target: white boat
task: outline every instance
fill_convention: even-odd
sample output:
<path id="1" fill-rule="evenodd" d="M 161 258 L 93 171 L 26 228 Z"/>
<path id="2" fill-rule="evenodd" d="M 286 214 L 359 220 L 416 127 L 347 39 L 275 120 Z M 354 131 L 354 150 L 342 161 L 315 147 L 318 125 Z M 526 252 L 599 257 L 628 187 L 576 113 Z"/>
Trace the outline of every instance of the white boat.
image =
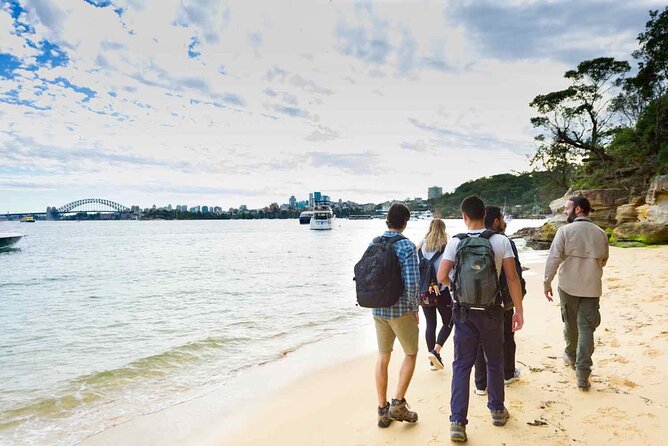
<path id="1" fill-rule="evenodd" d="M 6 249 L 17 243 L 23 236 L 22 234 L 14 233 L 0 233 L 0 250 Z"/>
<path id="2" fill-rule="evenodd" d="M 313 215 L 313 211 L 311 210 L 306 210 L 302 212 L 301 211 L 299 218 L 300 225 L 301 224 L 309 224 Z"/>
<path id="3" fill-rule="evenodd" d="M 313 214 L 310 220 L 310 229 L 317 230 L 331 230 L 333 226 L 334 215 L 330 207 L 326 205 L 317 205 L 313 211 Z"/>

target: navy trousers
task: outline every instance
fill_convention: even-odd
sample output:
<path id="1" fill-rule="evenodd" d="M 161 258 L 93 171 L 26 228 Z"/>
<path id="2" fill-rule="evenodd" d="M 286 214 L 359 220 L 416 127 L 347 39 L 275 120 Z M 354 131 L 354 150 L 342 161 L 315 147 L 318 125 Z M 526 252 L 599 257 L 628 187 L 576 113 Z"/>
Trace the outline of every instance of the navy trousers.
<path id="1" fill-rule="evenodd" d="M 479 343 L 483 346 L 487 359 L 487 379 L 488 401 L 487 407 L 491 410 L 503 410 L 505 396 L 503 368 L 503 308 L 499 307 L 489 311 L 467 310 L 455 308 L 454 313 L 454 351 L 453 372 L 451 394 L 451 412 L 450 421 L 467 424 L 467 419 L 470 391 L 470 374 L 476 359 Z"/>
<path id="2" fill-rule="evenodd" d="M 504 340 L 503 344 L 504 358 L 504 379 L 509 379 L 513 377 L 515 372 L 515 364 L 516 344 L 514 338 L 514 333 L 512 330 L 512 318 L 515 310 L 504 310 Z M 475 364 L 475 384 L 477 389 L 483 390 L 487 388 L 487 378 L 486 361 L 482 345 L 480 344 Z"/>

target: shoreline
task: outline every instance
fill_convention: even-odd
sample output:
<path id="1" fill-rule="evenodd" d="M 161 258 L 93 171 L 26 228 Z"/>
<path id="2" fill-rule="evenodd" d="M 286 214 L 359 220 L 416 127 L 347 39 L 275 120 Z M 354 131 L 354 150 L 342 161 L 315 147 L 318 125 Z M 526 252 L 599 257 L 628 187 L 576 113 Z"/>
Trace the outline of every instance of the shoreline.
<path id="1" fill-rule="evenodd" d="M 668 378 L 668 332 L 664 327 L 668 326 L 668 286 L 662 278 L 668 276 L 668 246 L 651 251 L 653 263 L 648 262 L 648 251 L 641 248 L 612 248 L 610 261 L 604 271 L 604 293 L 601 299 L 602 324 L 595 333 L 596 344 L 591 392 L 578 391 L 573 371 L 563 365 L 561 357 L 563 352 L 562 326 L 558 302 L 548 303 L 541 292 L 544 263 L 528 264 L 531 274 L 527 275 L 528 293 L 525 299 L 526 327 L 517 334 L 517 365 L 522 373 L 520 380 L 506 387 L 506 404 L 511 414 L 510 422 L 502 428 L 492 426 L 486 406 L 486 398 L 471 393 L 468 426 L 469 444 L 537 444 L 560 445 L 585 444 L 660 444 L 668 430 L 662 423 L 668 416 L 668 390 L 662 385 Z M 376 445 L 449 444 L 449 407 L 452 349 L 452 335 L 444 346 L 446 370 L 432 373 L 426 365 L 426 350 L 421 339 L 416 370 L 406 398 L 420 418 L 415 425 L 394 422 L 387 430 L 376 427 L 373 369 L 375 353 L 318 371 L 295 383 L 281 389 L 244 424 L 225 438 L 218 437 L 218 445 L 312 444 L 333 445 Z M 402 354 L 400 347 L 395 345 L 388 390 L 393 390 Z"/>
<path id="2" fill-rule="evenodd" d="M 517 334 L 517 365 L 522 373 L 520 380 L 507 387 L 506 402 L 512 417 L 504 428 L 492 427 L 485 404 L 487 399 L 471 393 L 468 433 L 471 444 L 488 444 L 490 439 L 507 444 L 546 444 L 553 445 L 634 442 L 652 444 L 659 442 L 668 429 L 661 426 L 661 419 L 668 419 L 668 390 L 660 386 L 667 378 L 668 331 L 662 329 L 668 321 L 668 286 L 660 279 L 668 274 L 668 246 L 651 250 L 654 267 L 647 263 L 648 251 L 641 248 L 611 248 L 611 258 L 604 272 L 604 293 L 601 301 L 602 325 L 597 329 L 591 392 L 577 391 L 574 374 L 562 364 L 563 343 L 558 302 L 548 303 L 542 294 L 543 262 L 526 264 L 530 269 L 525 272 L 528 290 L 525 300 L 526 327 Z M 428 369 L 423 338 L 424 320 L 421 315 L 420 351 L 414 377 L 407 395 L 408 403 L 421 416 L 417 424 L 395 423 L 386 430 L 375 426 L 375 391 L 373 377 L 375 358 L 375 337 L 371 324 L 358 332 L 317 342 L 287 355 L 285 360 L 255 368 L 214 392 L 157 413 L 146 415 L 88 438 L 79 444 L 86 445 L 137 444 L 260 445 L 271 444 L 324 445 L 365 444 L 449 444 L 449 405 L 452 351 L 452 335 L 444 346 L 446 370 L 433 372 Z M 402 355 L 397 343 L 392 360 L 389 389 L 393 389 Z M 226 389 L 244 389 L 243 395 L 226 405 Z"/>

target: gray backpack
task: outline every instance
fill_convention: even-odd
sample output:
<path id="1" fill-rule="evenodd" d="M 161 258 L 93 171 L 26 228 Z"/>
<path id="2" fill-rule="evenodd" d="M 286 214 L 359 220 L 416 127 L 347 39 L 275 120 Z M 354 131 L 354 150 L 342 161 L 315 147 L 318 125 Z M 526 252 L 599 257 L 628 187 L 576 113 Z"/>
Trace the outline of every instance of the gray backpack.
<path id="1" fill-rule="evenodd" d="M 460 240 L 456 253 L 454 265 L 454 278 L 452 282 L 453 297 L 460 306 L 466 308 L 489 309 L 502 304 L 499 279 L 496 269 L 494 254 L 489 238 L 497 232 L 486 230 L 477 237 L 472 237 L 466 234 L 458 234 L 454 236 Z"/>

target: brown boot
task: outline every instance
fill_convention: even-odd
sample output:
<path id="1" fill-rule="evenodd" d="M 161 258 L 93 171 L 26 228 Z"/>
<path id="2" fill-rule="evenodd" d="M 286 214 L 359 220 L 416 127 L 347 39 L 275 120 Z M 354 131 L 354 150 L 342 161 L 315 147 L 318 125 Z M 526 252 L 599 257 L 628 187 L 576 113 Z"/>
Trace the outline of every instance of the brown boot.
<path id="1" fill-rule="evenodd" d="M 388 416 L 388 412 L 390 408 L 390 403 L 388 402 L 382 407 L 377 407 L 378 417 L 378 427 L 383 428 L 388 428 L 392 421 Z"/>
<path id="2" fill-rule="evenodd" d="M 388 417 L 392 420 L 413 423 L 417 422 L 418 416 L 416 412 L 410 410 L 405 398 L 401 400 L 393 399 L 390 407 L 388 413 Z"/>

